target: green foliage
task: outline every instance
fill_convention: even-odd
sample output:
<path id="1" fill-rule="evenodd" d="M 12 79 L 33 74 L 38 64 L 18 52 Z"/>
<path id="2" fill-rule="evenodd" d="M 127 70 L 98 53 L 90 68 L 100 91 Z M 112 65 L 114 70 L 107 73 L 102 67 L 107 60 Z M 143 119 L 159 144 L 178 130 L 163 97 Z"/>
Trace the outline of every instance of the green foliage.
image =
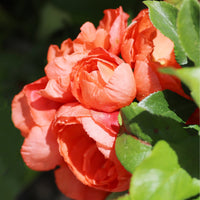
<path id="1" fill-rule="evenodd" d="M 191 177 L 186 171 L 182 169 L 178 163 L 178 159 L 175 153 L 165 141 L 159 141 L 154 147 L 152 152 L 149 157 L 146 158 L 136 169 L 133 174 L 129 191 L 130 193 L 131 200 L 142 200 L 147 199 L 152 200 L 156 200 L 160 199 L 165 200 L 179 200 L 186 199 L 193 196 L 198 195 L 200 186 L 200 181 L 196 179 Z"/>
<path id="2" fill-rule="evenodd" d="M 151 150 L 151 146 L 144 143 L 135 138 L 130 135 L 122 134 L 117 138 L 115 147 L 117 156 L 125 168 L 127 170 L 132 173 L 137 166 L 147 157 Z"/>
<path id="3" fill-rule="evenodd" d="M 169 117 L 179 122 L 186 122 L 189 117 L 194 111 L 196 107 L 195 103 L 191 100 L 189 100 L 169 90 L 166 90 L 161 92 L 157 92 L 146 97 L 143 101 L 139 102 L 138 106 L 143 108 L 147 110 L 149 112 L 153 114 Z"/>
<path id="4" fill-rule="evenodd" d="M 144 3 L 149 7 L 150 11 L 150 18 L 155 27 L 161 31 L 162 33 L 173 41 L 175 46 L 174 48 L 177 61 L 182 65 L 187 63 L 187 59 L 184 51 L 180 43 L 177 31 L 176 23 L 178 11 L 178 9 L 170 4 L 166 3 L 167 2 L 151 1 L 145 1 Z"/>
<path id="5" fill-rule="evenodd" d="M 127 196 L 128 196 L 127 191 L 123 192 L 116 192 L 112 193 L 108 196 L 107 197 L 105 200 L 117 200 L 115 199 L 119 200 L 117 199 L 123 200 L 121 199 L 125 200 L 129 200 Z"/>
<path id="6" fill-rule="evenodd" d="M 178 78 L 182 80 L 183 83 L 188 86 L 191 92 L 191 95 L 198 106 L 200 108 L 200 74 L 200 67 L 186 67 L 184 68 L 175 70 L 174 68 L 166 68 L 161 70 L 162 72 L 173 75 L 177 76 Z"/>
<path id="7" fill-rule="evenodd" d="M 180 8 L 180 4 L 181 5 L 183 0 L 164 0 L 167 2 L 177 7 L 178 8 Z"/>
<path id="8" fill-rule="evenodd" d="M 127 133 L 130 133 L 142 140 L 149 142 L 153 145 L 160 140 L 164 140 L 168 142 L 170 146 L 174 149 L 178 156 L 180 160 L 180 165 L 186 170 L 194 177 L 199 177 L 199 137 L 198 132 L 194 127 L 186 128 L 185 124 L 180 120 L 181 114 L 179 118 L 175 112 L 175 105 L 184 105 L 186 100 L 182 97 L 178 98 L 173 98 L 174 94 L 168 90 L 163 92 L 158 92 L 151 95 L 143 100 L 139 104 L 133 103 L 129 106 L 125 107 L 121 109 L 121 115 L 123 123 L 123 126 Z M 188 102 L 188 106 L 194 109 L 194 105 L 192 101 Z M 185 120 L 190 117 L 190 112 L 186 113 L 188 114 L 184 116 Z M 179 113 L 179 106 L 177 106 L 177 113 Z M 166 99 L 171 99 L 169 104 Z M 119 159 L 122 158 L 124 157 L 119 155 Z M 129 165 L 127 169 L 132 169 Z M 167 98 L 162 97 L 167 96 Z M 154 100 L 154 103 L 151 101 Z"/>
<path id="9" fill-rule="evenodd" d="M 180 41 L 181 44 L 188 57 L 194 62 L 196 66 L 200 66 L 200 21 L 199 23 L 200 17 L 200 4 L 196 1 L 198 0 L 183 0 L 183 2 L 180 8 L 180 10 L 178 14 L 177 23 L 178 33 Z"/>

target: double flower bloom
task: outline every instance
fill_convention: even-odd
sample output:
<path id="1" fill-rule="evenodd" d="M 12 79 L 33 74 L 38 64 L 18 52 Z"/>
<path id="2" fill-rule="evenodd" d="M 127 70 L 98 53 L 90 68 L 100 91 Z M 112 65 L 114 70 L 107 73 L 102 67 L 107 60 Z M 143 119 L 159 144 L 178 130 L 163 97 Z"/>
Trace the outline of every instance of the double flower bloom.
<path id="1" fill-rule="evenodd" d="M 15 96 L 12 103 L 12 119 L 15 125 L 21 132 L 25 139 L 21 149 L 21 153 L 25 163 L 32 169 L 42 171 L 55 169 L 55 177 L 58 187 L 65 195 L 78 200 L 86 200 L 91 199 L 100 200 L 105 198 L 111 192 L 124 191 L 128 189 L 131 174 L 127 172 L 118 160 L 116 156 L 114 147 L 116 138 L 119 131 L 118 116 L 120 108 L 129 105 L 134 99 L 141 100 L 150 94 L 160 90 L 169 89 L 187 98 L 181 87 L 181 83 L 177 78 L 159 73 L 158 69 L 162 67 L 171 66 L 175 68 L 180 68 L 174 57 L 173 43 L 156 29 L 150 21 L 147 9 L 141 11 L 128 27 L 127 24 L 128 16 L 120 7 L 116 9 L 109 9 L 104 11 L 104 16 L 96 29 L 92 23 L 87 22 L 81 27 L 81 31 L 75 40 L 68 39 L 63 42 L 60 49 L 55 45 L 50 45 L 47 57 L 48 62 L 45 68 L 45 76 L 36 81 L 25 86 L 20 93 Z"/>

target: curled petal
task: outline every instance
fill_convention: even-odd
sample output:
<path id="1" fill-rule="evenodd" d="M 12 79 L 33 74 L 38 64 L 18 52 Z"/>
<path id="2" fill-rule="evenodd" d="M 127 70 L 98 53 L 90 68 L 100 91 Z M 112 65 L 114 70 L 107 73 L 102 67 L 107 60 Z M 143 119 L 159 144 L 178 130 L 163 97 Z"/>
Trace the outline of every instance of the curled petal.
<path id="1" fill-rule="evenodd" d="M 24 91 L 21 91 L 20 93 L 15 96 L 12 102 L 12 120 L 16 128 L 18 128 L 21 132 L 24 137 L 26 137 L 28 134 L 30 130 L 35 124 L 32 118 L 28 101 L 24 93 Z"/>
<path id="2" fill-rule="evenodd" d="M 105 51 L 100 48 L 93 50 L 89 56 L 80 61 L 73 69 L 71 76 L 71 83 L 72 93 L 76 98 L 79 101 L 88 108 L 92 108 L 101 111 L 108 112 L 112 112 L 124 106 L 128 105 L 132 102 L 135 97 L 136 93 L 135 81 L 131 67 L 127 64 L 122 62 L 114 56 Z"/>
<path id="3" fill-rule="evenodd" d="M 137 94 L 136 96 L 137 100 L 141 101 L 144 98 L 150 94 L 154 92 L 162 90 L 162 88 L 159 80 L 156 74 L 146 62 L 141 61 L 137 61 L 135 66 L 134 73 L 136 85 Z"/>
<path id="4" fill-rule="evenodd" d="M 50 99 L 45 98 L 40 94 L 40 90 L 43 90 L 46 86 L 47 82 L 47 78 L 45 77 L 42 78 L 32 83 L 25 86 L 23 90 L 26 95 L 27 100 L 32 118 L 35 123 L 39 126 L 44 126 L 49 125 L 49 121 L 50 123 L 54 117 L 56 110 L 59 108 L 60 104 L 54 101 L 48 100 Z"/>
<path id="5" fill-rule="evenodd" d="M 114 145 L 117 134 L 116 132 L 114 135 L 114 131 L 109 131 L 111 128 L 111 124 L 116 124 L 112 121 L 115 117 L 111 117 L 111 113 L 107 119 L 110 118 L 111 122 L 104 125 L 98 125 L 103 122 L 103 115 L 99 116 L 99 120 L 97 116 L 94 117 L 98 123 L 95 122 L 91 116 L 91 112 L 86 112 L 87 109 L 82 106 L 82 105 L 74 103 L 69 103 L 71 104 L 66 104 L 60 108 L 53 124 L 53 131 L 58 135 L 59 150 L 65 161 L 69 166 L 76 178 L 84 184 L 94 188 L 109 191 L 122 191 L 127 189 L 128 187 L 130 175 L 123 167 L 117 159 L 115 153 L 114 149 Z M 96 113 L 93 115 L 99 115 Z M 105 112 L 104 116 L 106 116 Z"/>
<path id="6" fill-rule="evenodd" d="M 59 169 L 55 170 L 55 175 L 56 183 L 61 192 L 67 196 L 74 199 L 79 200 L 93 200 L 91 199 L 100 200 L 104 200 L 109 193 L 105 191 L 94 189 L 96 188 L 87 187 L 89 186 L 85 185 L 78 180 L 71 171 L 66 164 L 62 164 Z"/>
<path id="7" fill-rule="evenodd" d="M 63 78 L 53 79 L 49 80 L 47 84 L 45 89 L 40 91 L 40 94 L 44 97 L 45 97 L 54 101 L 61 102 L 70 102 L 75 100 L 71 92 L 70 84 L 70 80 L 69 76 Z"/>
<path id="8" fill-rule="evenodd" d="M 49 50 L 48 48 L 47 59 L 48 63 L 49 63 L 55 59 L 57 57 L 58 57 L 62 56 L 64 52 L 69 54 L 73 52 L 73 43 L 71 39 L 70 38 L 62 42 L 61 47 L 61 49 L 58 49 L 60 48 L 56 45 L 50 45 Z"/>
<path id="9" fill-rule="evenodd" d="M 23 158 L 24 161 L 28 167 L 34 170 L 42 171 L 54 169 L 56 166 L 63 162 L 59 152 L 58 149 L 58 144 L 56 139 L 56 135 L 49 129 L 49 126 L 40 128 L 42 127 L 34 126 L 31 130 L 29 134 L 25 139 L 21 149 L 21 154 Z"/>
<path id="10" fill-rule="evenodd" d="M 123 11 L 122 7 L 117 8 L 119 9 L 108 9 L 104 11 L 104 18 L 100 21 L 98 29 L 101 28 L 105 29 L 109 34 L 110 38 L 109 40 L 110 44 L 110 49 L 109 47 L 108 51 L 113 53 L 114 54 L 119 54 L 121 45 L 122 39 L 124 32 L 125 29 L 127 25 L 127 22 L 129 15 Z"/>

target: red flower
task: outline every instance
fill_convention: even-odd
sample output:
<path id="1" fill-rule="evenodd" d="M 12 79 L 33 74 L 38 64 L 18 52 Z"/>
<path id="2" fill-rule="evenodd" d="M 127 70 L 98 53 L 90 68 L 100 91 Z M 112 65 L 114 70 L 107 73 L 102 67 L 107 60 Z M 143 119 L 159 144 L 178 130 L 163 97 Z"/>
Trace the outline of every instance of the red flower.
<path id="1" fill-rule="evenodd" d="M 185 97 L 187 97 L 182 88 L 180 80 L 175 77 L 169 75 L 163 74 L 159 72 L 159 68 L 167 67 L 168 66 L 176 68 L 181 68 L 181 66 L 176 62 L 174 52 L 174 45 L 172 41 L 168 38 L 163 35 L 159 30 L 154 27 L 149 18 L 148 8 L 141 11 L 138 15 L 132 22 L 125 32 L 121 49 L 121 53 L 124 60 L 130 64 L 134 69 L 134 73 L 136 84 L 137 93 L 136 97 L 139 101 L 154 92 L 162 90 L 169 89 Z"/>
<path id="2" fill-rule="evenodd" d="M 34 170 L 49 170 L 53 169 L 63 161 L 58 150 L 58 145 L 56 139 L 56 135 L 51 131 L 50 126 L 51 123 L 54 118 L 56 112 L 60 105 L 59 103 L 50 100 L 45 98 L 40 95 L 39 91 L 45 87 L 48 81 L 46 77 L 44 77 L 30 84 L 26 85 L 22 91 L 17 95 L 14 98 L 12 102 L 12 119 L 15 125 L 21 132 L 25 139 L 21 149 L 21 153 L 24 160 L 28 167 Z"/>
<path id="3" fill-rule="evenodd" d="M 71 77 L 71 81 L 72 92 L 79 102 L 88 108 L 92 108 L 98 110 L 107 112 L 111 112 L 117 110 L 122 107 L 128 105 L 132 102 L 136 95 L 135 82 L 133 74 L 130 66 L 122 61 L 121 59 L 114 55 L 101 48 L 98 48 L 91 51 L 88 56 L 81 60 L 73 67 Z"/>
<path id="4" fill-rule="evenodd" d="M 99 47 L 101 47 L 116 55 L 120 53 L 121 44 L 124 31 L 127 26 L 127 22 L 129 15 L 123 11 L 122 7 L 117 8 L 119 9 L 110 9 L 104 10 L 104 14 L 105 14 L 103 18 L 99 23 L 99 25 L 96 30 L 94 25 L 90 22 L 86 22 L 81 28 L 81 32 L 78 36 L 75 42 L 78 43 L 84 44 L 86 50 L 87 49 L 91 49 L 89 50 Z"/>
<path id="5" fill-rule="evenodd" d="M 61 107 L 57 113 L 53 125 L 53 131 L 57 134 L 59 146 L 59 150 L 65 161 L 77 179 L 86 185 L 104 191 L 123 191 L 128 189 L 130 174 L 125 170 L 116 157 L 114 147 L 116 137 L 119 129 L 118 120 L 118 112 L 108 113 L 104 113 L 90 110 L 85 108 L 78 103 L 73 103 L 69 104 L 66 104 Z M 64 179 L 57 178 L 58 187 L 62 187 Z M 65 194 L 73 197 L 67 187 L 62 189 Z"/>

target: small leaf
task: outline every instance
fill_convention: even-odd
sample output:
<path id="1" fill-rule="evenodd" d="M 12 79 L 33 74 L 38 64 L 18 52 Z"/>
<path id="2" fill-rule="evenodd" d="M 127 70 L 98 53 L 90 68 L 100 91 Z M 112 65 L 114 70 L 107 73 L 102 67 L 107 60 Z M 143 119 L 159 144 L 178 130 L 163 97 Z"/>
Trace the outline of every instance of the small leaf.
<path id="1" fill-rule="evenodd" d="M 200 106 L 200 67 L 187 67 L 180 69 L 168 68 L 162 68 L 160 71 L 165 73 L 177 76 L 184 84 L 188 86 L 191 92 L 191 95 L 198 106 L 199 108 Z"/>
<path id="2" fill-rule="evenodd" d="M 195 65 L 200 66 L 200 25 L 199 21 L 200 17 L 200 4 L 196 1 L 198 0 L 184 0 L 182 5 L 178 14 L 178 19 L 177 23 L 178 33 L 180 40 L 181 43 L 187 55 L 195 64 Z"/>
<path id="3" fill-rule="evenodd" d="M 125 168 L 127 170 L 132 173 L 137 166 L 146 158 L 151 151 L 151 146 L 144 143 L 142 143 L 137 139 L 130 135 L 122 134 L 117 138 L 115 148 L 117 156 L 120 161 Z"/>
<path id="4" fill-rule="evenodd" d="M 175 153 L 165 141 L 159 141 L 155 146 L 150 156 L 145 159 L 136 169 L 133 174 L 131 181 L 130 189 L 130 193 L 131 199 L 138 200 L 142 200 L 146 199 L 151 200 L 159 200 L 157 199 L 169 200 L 173 199 L 174 200 L 186 199 L 195 195 L 199 194 L 200 181 L 196 179 L 191 177 L 188 173 L 179 166 L 178 161 L 177 155 Z"/>
<path id="5" fill-rule="evenodd" d="M 182 65 L 187 63 L 187 58 L 183 49 L 180 43 L 177 31 L 176 25 L 178 10 L 177 8 L 166 2 L 154 1 L 144 1 L 144 3 L 148 6 L 150 14 L 150 18 L 155 27 L 160 30 L 162 34 L 171 39 L 174 43 L 175 47 L 174 46 L 176 58 L 178 62 L 178 63 Z"/>

